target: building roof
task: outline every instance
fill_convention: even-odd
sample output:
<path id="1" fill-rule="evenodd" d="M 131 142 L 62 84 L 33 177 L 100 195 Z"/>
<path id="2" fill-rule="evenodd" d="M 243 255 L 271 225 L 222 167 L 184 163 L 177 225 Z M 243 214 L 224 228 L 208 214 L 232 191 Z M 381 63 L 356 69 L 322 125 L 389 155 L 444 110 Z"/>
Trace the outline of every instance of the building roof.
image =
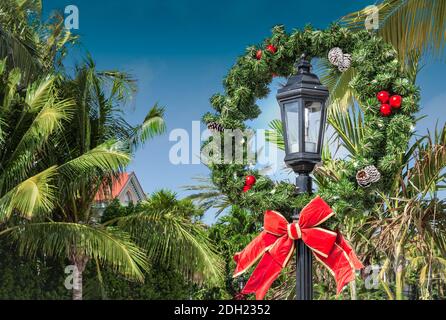
<path id="1" fill-rule="evenodd" d="M 142 200 L 145 196 L 141 186 L 134 172 L 128 173 L 120 173 L 118 177 L 112 179 L 112 187 L 110 191 L 110 185 L 105 183 L 100 187 L 95 197 L 95 202 L 100 202 L 109 201 L 114 199 L 120 197 L 123 192 L 127 189 L 129 184 L 135 184 L 137 189 L 137 193 L 143 193 L 137 197 Z"/>

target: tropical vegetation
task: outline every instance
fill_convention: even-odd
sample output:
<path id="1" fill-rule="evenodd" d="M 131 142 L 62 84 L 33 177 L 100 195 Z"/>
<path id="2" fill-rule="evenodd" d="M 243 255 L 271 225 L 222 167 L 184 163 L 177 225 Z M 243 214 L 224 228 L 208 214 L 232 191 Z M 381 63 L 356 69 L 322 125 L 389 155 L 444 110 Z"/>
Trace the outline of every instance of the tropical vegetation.
<path id="1" fill-rule="evenodd" d="M 1 46 L 0 76 L 1 84 L 0 142 L 1 146 L 0 202 L 1 236 L 8 240 L 18 253 L 34 261 L 42 259 L 53 259 L 60 262 L 67 261 L 75 267 L 75 282 L 73 286 L 73 299 L 83 299 L 83 276 L 90 264 L 95 265 L 97 279 L 102 279 L 101 269 L 104 268 L 129 280 L 143 282 L 145 273 L 153 262 L 174 269 L 186 279 L 199 283 L 205 281 L 218 282 L 220 277 L 219 260 L 205 233 L 205 228 L 197 222 L 198 218 L 187 216 L 195 210 L 191 203 L 176 202 L 175 196 L 161 193 L 158 203 L 155 196 L 149 199 L 139 211 L 113 222 L 101 222 L 94 207 L 94 197 L 99 192 L 105 192 L 129 163 L 137 148 L 165 130 L 164 109 L 156 105 L 150 109 L 141 125 L 132 126 L 123 117 L 124 109 L 136 92 L 136 82 L 127 74 L 115 70 L 97 71 L 93 58 L 87 56 L 71 76 L 65 72 L 62 60 L 67 51 L 66 45 L 75 41 L 74 37 L 61 26 L 61 21 L 55 18 L 48 23 L 40 22 L 41 2 L 37 0 L 22 1 L 8 0 L 0 4 Z"/>
<path id="2" fill-rule="evenodd" d="M 242 249 L 262 228 L 262 211 L 267 208 L 287 212 L 306 203 L 310 197 L 294 198 L 294 188 L 286 183 L 259 176 L 251 196 L 240 196 L 245 166 L 229 166 L 212 172 L 209 177 L 199 177 L 195 185 L 184 187 L 193 194 L 184 200 L 170 190 L 161 190 L 147 196 L 145 201 L 124 207 L 117 200 L 110 202 L 103 215 L 99 215 L 94 201 L 96 194 L 109 192 L 114 180 L 125 170 L 137 150 L 165 131 L 165 109 L 158 105 L 149 108 L 145 118 L 137 126 L 126 122 L 124 114 L 137 90 L 137 82 L 131 75 L 115 70 L 98 70 L 93 57 L 87 55 L 69 73 L 64 64 L 65 58 L 80 39 L 64 28 L 62 16 L 56 13 L 46 22 L 42 21 L 42 0 L 1 0 L 0 8 L 0 298 L 9 299 L 230 299 L 238 295 L 240 283 L 231 276 L 234 266 L 233 255 Z M 367 195 L 367 206 L 362 202 L 356 207 L 348 201 L 367 192 L 351 188 L 350 200 L 344 201 L 350 187 L 351 162 L 369 153 L 371 136 L 366 124 L 370 119 L 361 94 L 351 88 L 362 71 L 354 67 L 343 73 L 335 72 L 326 59 L 319 59 L 317 67 L 323 83 L 331 90 L 326 147 L 323 151 L 323 163 L 314 173 L 318 191 L 330 199 L 338 193 L 337 203 L 340 214 L 337 225 L 354 246 L 366 266 L 378 266 L 376 275 L 366 270 L 339 296 L 333 295 L 335 284 L 326 270 L 314 267 L 316 299 L 444 299 L 446 287 L 446 205 L 443 192 L 446 188 L 446 125 L 441 125 L 428 133 L 416 131 L 416 124 L 423 116 L 422 111 L 411 119 L 406 143 L 394 147 L 403 149 L 384 188 L 375 189 Z M 444 58 L 446 35 L 446 0 L 384 0 L 377 4 L 379 11 L 379 29 L 373 32 L 387 44 L 376 43 L 376 47 L 392 45 L 399 62 L 397 70 L 410 81 L 400 85 L 415 96 L 417 77 L 425 63 Z M 252 47 L 242 62 L 249 61 L 225 79 L 225 86 L 233 100 L 218 94 L 210 100 L 216 110 L 225 116 L 224 126 L 240 127 L 245 119 L 254 119 L 260 113 L 254 102 L 245 110 L 237 109 L 252 98 L 245 85 L 250 68 L 257 68 L 256 78 L 249 78 L 249 83 L 264 83 L 272 77 L 270 70 L 249 55 L 257 48 Z M 294 299 L 294 269 L 292 262 L 275 284 L 268 297 L 272 299 Z M 333 34 L 361 32 L 370 9 L 364 9 L 341 18 Z M 282 122 L 275 120 L 270 123 L 269 139 L 283 150 Z M 75 266 L 76 278 L 72 291 L 66 289 L 65 267 Z M 208 227 L 201 221 L 205 212 L 214 212 L 218 221 Z M 269 89 L 262 85 L 252 96 L 265 96 Z M 274 41 L 281 42 L 286 35 L 277 27 Z M 281 68 L 280 75 L 289 74 L 289 69 Z M 208 114 L 205 121 L 219 120 Z M 365 51 L 364 64 L 371 64 Z"/>

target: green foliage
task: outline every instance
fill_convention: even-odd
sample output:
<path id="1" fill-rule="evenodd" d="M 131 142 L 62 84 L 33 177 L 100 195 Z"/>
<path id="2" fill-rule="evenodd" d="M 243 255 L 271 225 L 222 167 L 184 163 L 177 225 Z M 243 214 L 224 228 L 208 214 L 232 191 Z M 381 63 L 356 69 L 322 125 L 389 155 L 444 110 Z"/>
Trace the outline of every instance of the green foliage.
<path id="1" fill-rule="evenodd" d="M 148 269 L 146 255 L 134 242 L 126 232 L 113 227 L 106 228 L 96 227 L 84 224 L 63 222 L 32 222 L 19 225 L 21 226 L 8 228 L 4 233 L 7 234 L 18 243 L 18 251 L 22 254 L 30 257 L 34 257 L 40 253 L 57 258 L 71 258 L 73 254 L 97 260 L 103 265 L 107 264 L 116 272 L 128 277 L 143 282 L 142 270 Z"/>
<path id="2" fill-rule="evenodd" d="M 0 59 L 7 58 L 7 69 L 11 70 L 15 68 L 19 68 L 23 74 L 22 84 L 26 85 L 36 80 L 42 75 L 57 69 L 61 66 L 62 61 L 66 54 L 68 46 L 76 41 L 77 37 L 73 35 L 64 27 L 64 18 L 62 14 L 54 13 L 48 21 L 42 22 L 42 0 L 2 0 L 0 4 Z"/>
<path id="3" fill-rule="evenodd" d="M 177 200 L 175 193 L 163 190 L 154 193 L 147 200 L 141 204 L 133 214 L 122 216 L 105 224 L 116 224 L 122 230 L 128 232 L 139 246 L 145 249 L 149 260 L 179 270 L 186 278 L 200 283 L 219 284 L 221 280 L 221 260 L 214 245 L 209 239 L 206 232 L 206 227 L 199 219 L 202 214 L 202 210 L 196 208 L 190 199 Z"/>
<path id="4" fill-rule="evenodd" d="M 18 90 L 21 72 L 15 68 L 7 74 L 6 67 L 0 76 L 1 86 L 0 98 L 4 100 L 0 114 L 2 143 L 0 185 L 0 199 L 1 219 L 6 220 L 14 214 L 23 216 L 30 220 L 17 226 L 10 226 L 0 233 L 16 241 L 21 252 L 33 257 L 39 254 L 68 259 L 82 271 L 91 258 L 102 266 L 107 264 L 115 271 L 139 281 L 143 280 L 142 270 L 147 268 L 146 256 L 125 231 L 112 227 L 106 228 L 97 224 L 94 218 L 92 203 L 99 186 L 124 169 L 136 148 L 150 138 L 164 130 L 163 109 L 155 106 L 140 126 L 132 127 L 122 118 L 121 108 L 135 91 L 134 82 L 127 75 L 112 71 L 98 72 L 92 60 L 88 58 L 76 71 L 74 78 L 50 75 L 28 85 L 26 90 Z"/>
<path id="5" fill-rule="evenodd" d="M 70 293 L 64 286 L 64 265 L 57 261 L 40 256 L 34 259 L 25 258 L 18 255 L 16 247 L 5 239 L 0 239 L 0 299 L 5 300 L 55 300 L 70 299 Z"/>
<path id="6" fill-rule="evenodd" d="M 71 291 L 66 289 L 64 285 L 65 278 L 64 269 L 67 264 L 60 260 L 39 257 L 33 258 L 19 256 L 16 252 L 17 248 L 4 238 L 0 243 L 0 299 L 11 300 L 71 300 Z M 176 270 L 157 264 L 153 264 L 148 272 L 144 272 L 144 283 L 131 281 L 107 267 L 101 271 L 102 282 L 98 281 L 97 272 L 93 263 L 85 270 L 84 297 L 87 300 L 93 299 L 124 300 L 190 299 L 192 293 L 197 291 L 196 286 L 184 279 L 183 275 Z M 128 208 L 122 208 L 125 213 Z"/>
<path id="7" fill-rule="evenodd" d="M 113 275 L 108 268 L 103 272 L 104 286 L 107 298 L 114 299 L 189 299 L 192 295 L 213 285 L 218 289 L 220 273 L 220 259 L 215 255 L 214 248 L 207 236 L 204 227 L 199 221 L 203 211 L 196 208 L 189 199 L 178 200 L 176 194 L 167 190 L 161 190 L 149 196 L 146 202 L 140 203 L 135 206 L 123 207 L 116 201 L 112 202 L 106 209 L 103 216 L 102 222 L 117 225 L 136 237 L 135 241 L 148 250 L 148 255 L 152 263 L 150 269 L 146 274 L 144 284 L 131 283 Z"/>
<path id="8" fill-rule="evenodd" d="M 266 141 L 273 143 L 281 150 L 285 150 L 285 143 L 283 135 L 283 126 L 281 120 L 276 119 L 272 121 L 269 123 L 270 130 L 266 131 Z"/>
<path id="9" fill-rule="evenodd" d="M 97 223 L 92 204 L 99 187 L 124 170 L 136 149 L 153 137 L 165 131 L 164 108 L 154 105 L 140 125 L 132 126 L 123 119 L 123 108 L 129 102 L 136 91 L 135 81 L 127 74 L 115 71 L 98 71 L 92 58 L 88 57 L 69 74 L 62 72 L 56 75 L 60 60 L 65 53 L 66 44 L 74 39 L 63 26 L 63 19 L 54 18 L 49 24 L 41 23 L 41 2 L 37 0 L 20 1 L 8 0 L 0 3 L 0 60 L 0 109 L 0 220 L 4 221 L 19 215 L 29 219 L 17 225 L 8 225 L 0 234 L 7 235 L 16 242 L 20 252 L 33 258 L 43 254 L 69 260 L 82 272 L 90 260 L 101 266 L 108 265 L 110 269 L 139 281 L 143 280 L 142 270 L 147 269 L 147 256 L 128 233 L 116 227 L 106 227 Z"/>
<path id="10" fill-rule="evenodd" d="M 444 56 L 446 21 L 446 2 L 443 0 L 433 0 L 429 1 L 419 0 L 384 0 L 377 4 L 379 12 L 379 28 L 377 32 L 386 42 L 390 43 L 397 49 L 399 58 L 405 67 L 411 64 L 411 60 L 418 60 L 420 54 L 437 58 Z M 370 13 L 370 9 L 365 9 L 352 13 L 341 19 L 342 24 L 353 30 L 360 30 L 364 28 L 364 22 L 366 18 Z M 416 74 L 418 61 L 417 62 L 414 69 Z"/>
<path id="11" fill-rule="evenodd" d="M 65 266 L 71 262 L 62 263 L 66 244 L 74 240 L 79 250 L 85 250 L 89 256 L 102 267 L 89 262 L 84 272 L 84 299 L 141 300 L 164 299 L 189 299 L 213 284 L 217 285 L 212 273 L 218 273 L 219 259 L 211 250 L 212 245 L 206 242 L 205 229 L 198 220 L 203 211 L 194 207 L 190 200 L 177 200 L 175 194 L 169 191 L 161 191 L 152 195 L 146 203 L 131 204 L 125 208 L 116 199 L 106 208 L 101 222 L 111 226 L 98 228 L 77 224 L 22 222 L 19 228 L 9 227 L 7 232 L 15 241 L 16 245 L 2 237 L 0 249 L 0 279 L 3 279 L 0 286 L 0 297 L 7 299 L 67 299 L 72 293 L 63 286 L 65 279 L 63 272 Z M 155 239 L 160 238 L 159 227 L 170 221 L 162 218 L 158 219 L 137 220 L 150 233 L 155 233 L 150 243 L 141 246 L 149 250 L 150 266 L 143 268 L 141 275 L 144 281 L 135 281 L 135 277 L 125 277 L 127 271 L 115 269 L 129 266 L 128 262 L 119 262 L 120 253 L 130 249 L 141 250 L 134 243 L 150 239 L 142 233 L 129 233 L 140 239 L 131 239 L 122 231 L 130 221 L 135 221 L 137 216 L 143 214 L 151 218 L 151 211 L 160 212 L 179 220 L 180 234 L 176 241 L 171 237 L 168 245 L 161 248 Z M 109 264 L 105 265 L 101 263 L 103 251 L 114 258 L 118 265 Z M 122 237 L 120 246 L 113 246 L 107 239 L 107 246 L 101 237 L 108 235 L 116 242 Z M 171 233 L 177 229 L 166 228 L 161 237 L 169 238 Z M 177 258 L 186 257 L 188 262 L 175 263 Z M 14 272 L 16 263 L 20 266 L 21 273 Z M 43 251 L 47 255 L 44 261 L 39 254 Z M 157 251 L 165 253 L 164 257 L 156 256 Z M 187 271 L 190 265 L 196 273 Z M 51 260 L 48 256 L 55 256 L 58 260 Z M 189 249 L 190 253 L 185 255 L 184 251 Z M 121 225 L 121 232 L 116 228 Z M 134 258 L 138 255 L 129 253 Z M 187 231 L 193 235 L 188 237 Z M 17 253 L 25 253 L 23 257 Z M 153 225 L 147 225 L 148 220 Z M 79 230 L 80 227 L 89 230 Z M 105 246 L 101 250 L 98 246 Z M 12 227 L 16 224 L 11 221 Z M 36 276 L 37 269 L 40 273 Z"/>
<path id="12" fill-rule="evenodd" d="M 105 269 L 102 273 L 102 284 L 98 282 L 93 270 L 86 284 L 86 299 L 127 300 L 186 300 L 190 299 L 195 287 L 194 285 L 184 279 L 183 275 L 177 270 L 156 264 L 151 267 L 149 271 L 144 274 L 144 283 L 133 282 L 118 275 L 111 270 Z"/>
<path id="13" fill-rule="evenodd" d="M 217 209 L 215 215 L 218 216 L 231 206 L 231 203 L 225 195 L 221 193 L 219 189 L 214 185 L 209 177 L 196 177 L 195 180 L 201 184 L 188 185 L 183 188 L 188 191 L 193 191 L 194 193 L 188 196 L 187 199 L 191 200 L 201 209 L 205 212 L 211 208 Z"/>
<path id="14" fill-rule="evenodd" d="M 119 200 L 118 199 L 114 199 L 113 201 L 108 204 L 101 218 L 101 223 L 106 223 L 117 218 L 124 217 L 134 213 L 140 210 L 141 205 L 140 203 L 136 204 L 136 207 L 131 201 L 127 207 L 122 206 Z"/>
<path id="15" fill-rule="evenodd" d="M 233 259 L 234 254 L 242 250 L 259 232 L 263 222 L 258 215 L 257 217 L 237 206 L 232 206 L 230 212 L 226 215 L 221 217 L 216 224 L 212 225 L 208 232 L 210 237 L 218 246 L 224 259 L 225 267 L 225 286 L 220 288 L 225 291 L 217 290 L 216 286 L 195 293 L 203 298 L 209 297 L 218 298 L 232 297 L 238 290 L 237 280 L 233 280 L 233 271 L 235 267 L 235 263 Z"/>
<path id="16" fill-rule="evenodd" d="M 55 86 L 55 76 L 44 77 L 40 80 L 30 84 L 25 92 L 19 91 L 18 85 L 21 75 L 19 70 L 15 69 L 8 73 L 4 67 L 3 71 L 0 75 L 0 101 L 4 101 L 0 108 L 0 165 L 2 169 L 0 173 L 0 220 L 8 219 L 14 212 L 31 219 L 33 215 L 49 213 L 54 207 L 54 203 L 56 191 L 54 187 L 55 177 L 57 173 L 57 166 L 53 164 L 43 164 L 37 169 L 35 164 L 44 150 L 54 136 L 61 134 L 62 128 L 72 118 L 73 108 L 73 101 L 69 99 L 60 99 L 60 92 Z"/>

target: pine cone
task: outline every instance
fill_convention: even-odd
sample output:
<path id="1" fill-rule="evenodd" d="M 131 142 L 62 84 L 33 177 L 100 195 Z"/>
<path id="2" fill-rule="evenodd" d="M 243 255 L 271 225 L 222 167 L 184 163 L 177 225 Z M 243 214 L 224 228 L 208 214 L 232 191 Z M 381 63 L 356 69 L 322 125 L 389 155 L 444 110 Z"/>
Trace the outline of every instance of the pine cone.
<path id="1" fill-rule="evenodd" d="M 335 47 L 330 50 L 328 54 L 328 59 L 333 65 L 338 66 L 339 64 L 343 59 L 343 51 L 339 47 Z"/>
<path id="2" fill-rule="evenodd" d="M 371 183 L 367 172 L 365 170 L 361 170 L 357 172 L 356 179 L 357 181 L 360 186 L 365 188 L 370 186 Z"/>
<path id="3" fill-rule="evenodd" d="M 209 123 L 208 124 L 208 129 L 212 131 L 222 132 L 224 131 L 224 127 L 220 124 L 216 122 L 211 122 Z"/>
<path id="4" fill-rule="evenodd" d="M 376 167 L 372 165 L 373 166 L 369 166 L 364 169 L 368 174 L 370 179 L 371 183 L 375 183 L 379 181 L 381 179 L 381 175 L 377 168 Z"/>
<path id="5" fill-rule="evenodd" d="M 348 70 L 351 66 L 351 55 L 349 54 L 345 54 L 344 53 L 343 58 L 340 62 L 339 61 L 338 68 L 340 72 L 344 72 Z"/>
<path id="6" fill-rule="evenodd" d="M 365 168 L 359 171 L 358 172 L 356 176 L 357 181 L 360 186 L 365 188 L 369 187 L 372 183 L 375 183 L 379 181 L 381 177 L 380 173 L 375 166 L 372 165 Z"/>

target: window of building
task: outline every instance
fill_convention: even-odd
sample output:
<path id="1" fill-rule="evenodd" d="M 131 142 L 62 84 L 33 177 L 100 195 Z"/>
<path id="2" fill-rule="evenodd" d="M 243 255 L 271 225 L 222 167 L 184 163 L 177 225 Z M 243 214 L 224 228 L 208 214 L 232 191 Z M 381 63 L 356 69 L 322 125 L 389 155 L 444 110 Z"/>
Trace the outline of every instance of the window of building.
<path id="1" fill-rule="evenodd" d="M 127 191 L 126 196 L 126 202 L 129 203 L 133 203 L 133 199 L 132 195 L 130 191 Z"/>

